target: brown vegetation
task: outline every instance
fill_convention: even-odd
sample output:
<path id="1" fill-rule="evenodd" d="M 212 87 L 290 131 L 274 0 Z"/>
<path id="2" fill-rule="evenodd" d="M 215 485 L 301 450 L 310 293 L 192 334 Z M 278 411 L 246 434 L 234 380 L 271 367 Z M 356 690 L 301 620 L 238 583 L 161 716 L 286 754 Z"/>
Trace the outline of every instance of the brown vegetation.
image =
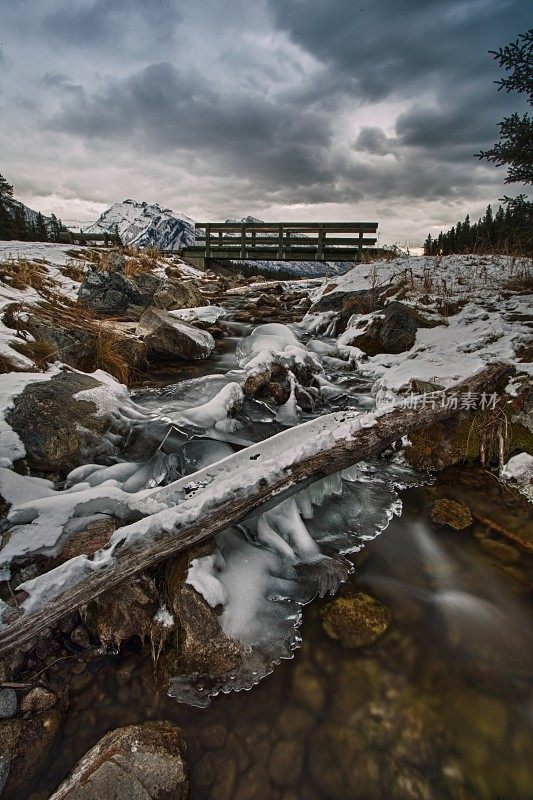
<path id="1" fill-rule="evenodd" d="M 133 352 L 127 340 L 113 332 L 100 328 L 93 341 L 93 369 L 101 369 L 109 373 L 120 382 L 129 385 L 132 381 L 136 366 L 136 360 Z"/>
<path id="2" fill-rule="evenodd" d="M 33 288 L 38 291 L 44 293 L 53 288 L 54 282 L 49 276 L 45 265 L 34 261 L 30 261 L 26 259 L 7 259 L 0 264 L 0 280 L 15 289 L 22 290 L 29 288 Z"/>

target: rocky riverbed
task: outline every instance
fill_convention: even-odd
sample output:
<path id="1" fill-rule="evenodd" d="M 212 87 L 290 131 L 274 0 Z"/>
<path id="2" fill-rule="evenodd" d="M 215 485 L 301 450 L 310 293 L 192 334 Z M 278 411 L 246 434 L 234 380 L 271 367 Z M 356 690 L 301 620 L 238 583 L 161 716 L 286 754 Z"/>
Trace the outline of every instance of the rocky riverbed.
<path id="1" fill-rule="evenodd" d="M 55 264 L 12 261 L 4 270 L 2 335 L 5 383 L 1 490 L 5 521 L 2 528 L 3 610 L 42 602 L 56 590 L 47 575 L 75 581 L 71 565 L 109 550 L 118 532 L 194 475 L 250 446 L 261 449 L 271 436 L 335 410 L 371 413 L 382 404 L 433 394 L 498 356 L 514 364 L 515 374 L 482 409 L 465 403 L 451 422 L 414 435 L 378 459 L 325 481 L 206 544 L 109 591 L 3 660 L 0 705 L 2 797 L 33 800 L 104 797 L 306 800 L 529 798 L 533 789 L 529 695 L 532 674 L 530 606 L 533 538 L 528 470 L 531 445 L 527 295 L 513 285 L 513 264 L 504 260 L 490 263 L 475 303 L 464 288 L 464 273 L 478 273 L 467 261 L 444 265 L 449 288 L 428 280 L 428 263 L 414 260 L 364 265 L 334 281 L 276 281 L 200 273 L 173 257 L 100 251 L 54 254 Z M 427 467 L 444 467 L 433 484 Z M 316 594 L 332 593 L 302 609 Z"/>

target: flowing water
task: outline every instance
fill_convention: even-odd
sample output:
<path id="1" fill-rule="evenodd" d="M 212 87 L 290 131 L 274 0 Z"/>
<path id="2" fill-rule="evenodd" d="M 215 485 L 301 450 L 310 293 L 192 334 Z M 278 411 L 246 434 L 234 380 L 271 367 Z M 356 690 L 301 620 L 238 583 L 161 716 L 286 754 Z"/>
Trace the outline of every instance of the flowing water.
<path id="1" fill-rule="evenodd" d="M 533 709 L 530 692 L 533 675 L 531 605 L 526 585 L 531 576 L 531 563 L 523 554 L 509 572 L 478 546 L 485 532 L 481 526 L 468 534 L 443 533 L 428 521 L 429 503 L 436 489 L 425 487 L 403 492 L 404 512 L 358 556 L 356 570 L 342 591 L 367 590 L 387 605 L 393 614 L 393 623 L 381 641 L 361 650 L 346 649 L 326 635 L 319 618 L 320 600 L 305 609 L 302 632 L 303 644 L 292 661 L 282 662 L 271 675 L 251 691 L 218 696 L 207 710 L 189 707 L 167 698 L 164 686 L 157 687 L 150 658 L 137 650 L 74 667 L 70 676 L 70 708 L 46 775 L 30 796 L 44 800 L 82 754 L 111 728 L 152 719 L 170 719 L 185 730 L 192 775 L 192 800 L 292 800 L 347 800 L 428 798 L 530 800 L 533 795 Z"/>

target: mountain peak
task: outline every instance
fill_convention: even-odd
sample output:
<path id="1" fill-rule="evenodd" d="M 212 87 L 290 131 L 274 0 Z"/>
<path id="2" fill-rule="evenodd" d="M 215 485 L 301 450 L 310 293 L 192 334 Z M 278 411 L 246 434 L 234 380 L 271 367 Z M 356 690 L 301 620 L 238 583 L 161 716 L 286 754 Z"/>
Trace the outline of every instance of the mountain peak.
<path id="1" fill-rule="evenodd" d="M 86 232 L 118 232 L 125 244 L 133 244 L 139 247 L 157 247 L 163 250 L 178 249 L 194 243 L 195 239 L 194 221 L 185 215 L 179 214 L 168 208 L 164 209 L 157 203 L 150 204 L 145 201 L 141 202 L 128 198 L 120 202 L 113 204 L 110 208 L 103 212 L 97 221 L 86 228 Z"/>

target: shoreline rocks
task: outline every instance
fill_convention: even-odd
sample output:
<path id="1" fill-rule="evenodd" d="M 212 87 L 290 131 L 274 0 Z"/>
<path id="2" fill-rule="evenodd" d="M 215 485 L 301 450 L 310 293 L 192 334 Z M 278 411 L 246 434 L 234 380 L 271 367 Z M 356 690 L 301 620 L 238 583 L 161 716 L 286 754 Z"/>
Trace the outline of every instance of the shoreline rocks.
<path id="1" fill-rule="evenodd" d="M 90 750 L 82 757 L 69 776 L 52 795 L 50 800 L 101 800 L 106 797 L 115 800 L 189 800 L 190 793 L 185 741 L 181 729 L 167 721 L 157 721 L 115 729 L 107 734 Z"/>
<path id="2" fill-rule="evenodd" d="M 142 272 L 134 276 L 128 276 L 123 272 L 127 262 L 122 254 L 116 252 L 109 256 L 108 270 L 97 270 L 89 267 L 79 288 L 78 299 L 81 304 L 98 315 L 121 315 L 128 312 L 136 314 L 136 309 L 142 309 L 152 306 L 162 309 L 188 308 L 203 305 L 203 296 L 197 287 L 190 281 L 179 280 L 169 277 L 160 277 L 150 271 Z"/>

